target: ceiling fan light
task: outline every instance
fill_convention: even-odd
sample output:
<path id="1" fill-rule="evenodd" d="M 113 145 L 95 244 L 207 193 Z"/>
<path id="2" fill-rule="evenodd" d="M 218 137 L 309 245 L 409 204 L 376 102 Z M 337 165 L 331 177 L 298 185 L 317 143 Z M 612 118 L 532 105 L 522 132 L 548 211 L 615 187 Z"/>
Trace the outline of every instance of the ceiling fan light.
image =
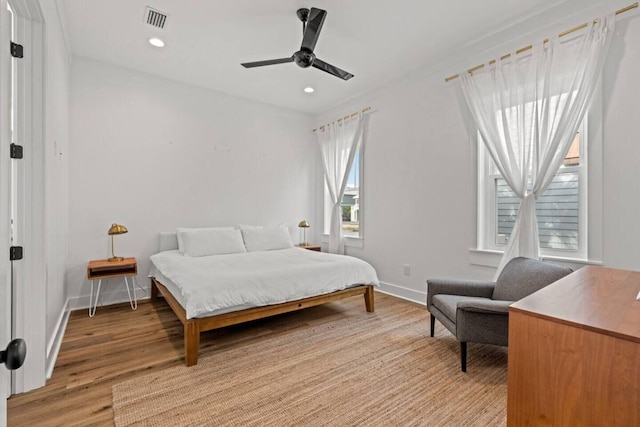
<path id="1" fill-rule="evenodd" d="M 148 40 L 151 45 L 157 47 L 164 47 L 165 45 L 164 41 L 156 37 L 153 37 Z"/>
<path id="2" fill-rule="evenodd" d="M 310 87 L 306 87 L 302 90 L 304 90 L 304 92 L 308 93 L 312 93 L 314 92 L 314 88 Z"/>

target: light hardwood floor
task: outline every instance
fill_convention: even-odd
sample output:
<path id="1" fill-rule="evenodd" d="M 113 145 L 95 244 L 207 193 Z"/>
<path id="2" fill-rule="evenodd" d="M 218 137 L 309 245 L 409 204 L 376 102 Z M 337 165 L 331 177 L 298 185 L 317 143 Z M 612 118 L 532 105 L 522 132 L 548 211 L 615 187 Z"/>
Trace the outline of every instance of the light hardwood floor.
<path id="1" fill-rule="evenodd" d="M 8 426 L 113 425 L 113 419 L 111 387 L 120 382 L 156 371 L 183 364 L 183 327 L 164 300 L 140 303 L 136 311 L 130 310 L 129 303 L 99 308 L 94 318 L 88 318 L 86 310 L 76 311 L 71 314 L 59 356 L 52 377 L 43 388 L 28 393 L 12 396 L 8 402 Z M 204 333 L 201 338 L 200 353 L 201 357 L 222 347 L 242 345 L 244 341 L 266 336 L 358 314 L 365 310 L 363 298 L 359 296 L 320 306 Z M 376 292 L 376 305 L 413 304 L 408 302 Z"/>

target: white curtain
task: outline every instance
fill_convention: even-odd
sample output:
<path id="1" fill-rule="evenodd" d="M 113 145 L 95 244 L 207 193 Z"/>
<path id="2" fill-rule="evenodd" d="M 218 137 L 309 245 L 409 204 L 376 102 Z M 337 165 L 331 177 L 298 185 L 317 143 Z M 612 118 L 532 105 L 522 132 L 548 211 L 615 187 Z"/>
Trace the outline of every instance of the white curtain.
<path id="1" fill-rule="evenodd" d="M 498 268 L 497 275 L 509 260 L 519 256 L 539 258 L 539 243 L 535 201 L 546 189 L 557 172 L 585 115 L 600 75 L 613 33 L 615 18 L 613 14 L 589 24 L 585 30 L 577 35 L 553 38 L 546 43 L 535 44 L 529 53 L 513 54 L 507 59 L 499 60 L 485 70 L 472 73 L 461 73 L 460 86 L 471 115 L 488 151 L 498 170 L 513 192 L 521 199 L 519 211 L 503 257 Z"/>
<path id="2" fill-rule="evenodd" d="M 359 115 L 323 126 L 316 132 L 321 152 L 325 178 L 332 205 L 329 238 L 329 253 L 344 254 L 344 238 L 342 228 L 342 214 L 341 203 L 345 190 L 358 143 L 363 134 L 364 124 L 368 116 L 360 112 Z"/>

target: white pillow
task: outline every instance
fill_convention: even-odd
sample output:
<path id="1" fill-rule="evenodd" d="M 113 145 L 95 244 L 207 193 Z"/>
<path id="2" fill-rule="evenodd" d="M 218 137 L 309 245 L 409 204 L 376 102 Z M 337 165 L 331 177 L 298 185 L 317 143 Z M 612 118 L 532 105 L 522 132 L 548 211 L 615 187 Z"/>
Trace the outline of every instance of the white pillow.
<path id="1" fill-rule="evenodd" d="M 270 227 L 252 226 L 240 225 L 245 246 L 248 252 L 273 250 L 289 248 L 293 246 L 288 229 L 285 225 Z"/>
<path id="2" fill-rule="evenodd" d="M 214 227 L 202 228 L 189 228 L 179 227 L 177 228 L 176 229 L 176 234 L 178 245 L 178 249 L 180 253 L 184 254 L 184 250 L 183 233 L 190 231 L 202 231 L 211 229 Z M 234 228 L 232 227 L 224 227 L 227 228 Z"/>
<path id="3" fill-rule="evenodd" d="M 241 233 L 239 229 L 228 227 L 220 227 L 216 228 L 204 228 L 192 229 L 178 228 L 177 231 L 179 249 L 184 255 L 192 257 L 246 252 Z"/>
<path id="4" fill-rule="evenodd" d="M 183 228 L 179 227 L 177 228 L 176 229 L 176 236 L 178 244 L 178 249 L 180 253 L 184 254 L 184 244 L 182 236 L 184 232 L 190 231 L 205 230 L 207 229 L 205 228 Z"/>

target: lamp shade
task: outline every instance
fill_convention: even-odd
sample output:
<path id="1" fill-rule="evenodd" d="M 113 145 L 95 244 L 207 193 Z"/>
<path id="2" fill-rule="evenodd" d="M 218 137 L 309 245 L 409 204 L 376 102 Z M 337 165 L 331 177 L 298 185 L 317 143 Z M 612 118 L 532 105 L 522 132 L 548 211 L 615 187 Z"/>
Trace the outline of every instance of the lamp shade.
<path id="1" fill-rule="evenodd" d="M 128 231 L 126 227 L 122 225 L 116 224 L 114 222 L 108 231 L 108 235 L 117 235 L 127 233 Z"/>
<path id="2" fill-rule="evenodd" d="M 302 220 L 298 225 L 299 228 L 306 228 L 310 227 L 310 225 L 306 220 Z"/>

